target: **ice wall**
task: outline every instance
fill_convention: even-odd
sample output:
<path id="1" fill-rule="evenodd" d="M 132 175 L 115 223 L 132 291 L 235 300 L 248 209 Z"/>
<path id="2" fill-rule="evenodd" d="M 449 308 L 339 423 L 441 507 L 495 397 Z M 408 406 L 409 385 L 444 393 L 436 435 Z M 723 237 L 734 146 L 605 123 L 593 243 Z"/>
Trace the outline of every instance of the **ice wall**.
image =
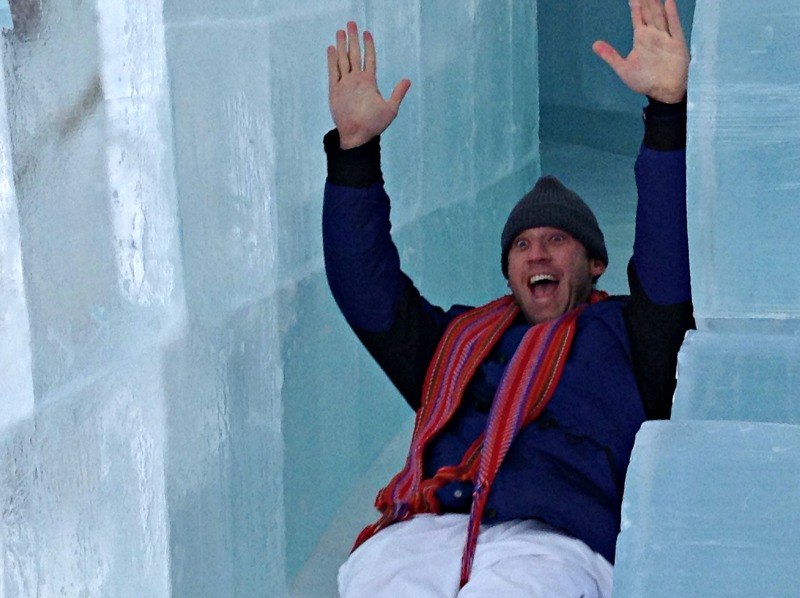
<path id="1" fill-rule="evenodd" d="M 800 417 L 797 392 L 800 317 L 800 288 L 793 272 L 799 257 L 794 229 L 798 220 L 800 181 L 800 120 L 794 107 L 800 84 L 800 10 L 794 2 L 775 0 L 762 2 L 699 0 L 695 11 L 690 75 L 687 161 L 688 215 L 693 294 L 698 330 L 689 332 L 679 355 L 677 386 L 671 422 L 648 422 L 638 435 L 626 483 L 622 528 L 617 547 L 614 594 L 627 598 L 656 598 L 662 596 L 796 596 L 800 578 L 796 564 L 800 555 L 795 535 L 800 507 Z"/>
<path id="2" fill-rule="evenodd" d="M 699 5 L 695 22 L 708 33 L 697 36 L 692 80 L 691 143 L 688 159 L 692 214 L 690 227 L 697 312 L 703 320 L 768 318 L 795 319 L 800 315 L 800 280 L 791 274 L 800 255 L 796 239 L 796 224 L 800 219 L 800 179 L 798 175 L 800 118 L 793 106 L 800 90 L 800 10 L 793 2 L 770 0 L 755 8 L 746 3 L 719 4 L 709 1 Z"/>
<path id="3" fill-rule="evenodd" d="M 648 421 L 639 432 L 627 478 L 623 508 L 623 530 L 618 539 L 613 598 L 702 598 L 713 596 L 792 598 L 797 595 L 799 547 L 794 532 L 800 524 L 800 425 L 727 421 Z"/>
<path id="4" fill-rule="evenodd" d="M 113 595 L 165 595 L 169 586 L 167 507 L 164 490 L 165 414 L 162 349 L 183 317 L 173 188 L 164 117 L 167 113 L 162 44 L 158 36 L 160 13 L 142 5 L 134 16 L 98 9 L 90 3 L 48 4 L 43 11 L 32 3 L 15 14 L 14 30 L 3 39 L 2 182 L 3 226 L 2 287 L 3 415 L 0 436 L 2 523 L 2 591 L 4 596 Z M 117 40 L 125 23 L 109 24 L 122 16 L 127 19 L 126 38 Z"/>
<path id="5" fill-rule="evenodd" d="M 505 290 L 499 270 L 498 236 L 507 211 L 539 175 L 536 4 L 501 0 L 376 2 L 304 0 L 296 3 L 97 0 L 90 2 L 17 3 L 13 31 L 4 35 L 0 130 L 0 344 L 3 375 L 0 399 L 1 596 L 286 596 L 322 533 L 386 444 L 409 421 L 408 409 L 349 332 L 330 297 L 321 267 L 320 220 L 324 165 L 321 138 L 330 125 L 326 96 L 325 47 L 349 18 L 371 28 L 378 41 L 380 80 L 386 90 L 403 75 L 414 82 L 397 122 L 383 139 L 388 188 L 395 199 L 394 225 L 407 268 L 434 301 L 484 301 Z M 353 542 L 349 528 L 340 541 Z"/>
<path id="6" fill-rule="evenodd" d="M 5 1 L 0 2 L 0 28 L 11 29 L 13 26 L 11 11 L 8 1 L 4 0 Z"/>
<path id="7" fill-rule="evenodd" d="M 792 107 L 800 86 L 800 9 L 790 2 L 771 0 L 756 7 L 746 3 L 700 2 L 696 11 L 690 77 L 688 151 L 689 228 L 693 289 L 698 329 L 688 338 L 682 358 L 688 375 L 680 382 L 675 402 L 677 413 L 691 416 L 796 423 L 795 363 L 793 357 L 798 352 L 797 332 L 800 321 L 800 285 L 791 273 L 799 257 L 793 224 L 800 219 L 800 176 L 796 167 L 800 160 L 800 121 Z M 721 409 L 721 394 L 728 406 Z"/>

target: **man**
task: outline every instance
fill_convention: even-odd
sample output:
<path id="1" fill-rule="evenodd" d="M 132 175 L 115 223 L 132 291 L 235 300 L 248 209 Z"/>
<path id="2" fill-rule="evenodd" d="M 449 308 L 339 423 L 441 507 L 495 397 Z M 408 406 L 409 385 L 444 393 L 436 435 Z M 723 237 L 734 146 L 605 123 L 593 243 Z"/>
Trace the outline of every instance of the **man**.
<path id="1" fill-rule="evenodd" d="M 501 267 L 512 294 L 478 308 L 454 307 L 446 311 L 427 302 L 400 268 L 399 255 L 390 237 L 389 206 L 380 168 L 379 135 L 391 124 L 411 83 L 404 78 L 385 101 L 376 88 L 374 40 L 365 31 L 363 64 L 356 25 L 350 22 L 328 49 L 330 107 L 336 128 L 325 137 L 328 167 L 323 219 L 325 262 L 331 290 L 348 323 L 418 415 L 406 465 L 377 497 L 380 519 L 363 531 L 339 575 L 340 592 L 345 597 L 502 596 L 610 596 L 614 554 L 625 474 L 636 433 L 644 419 L 669 417 L 677 353 L 686 330 L 692 326 L 685 206 L 685 97 L 689 58 L 674 0 L 631 0 L 635 46 L 625 59 L 603 41 L 592 47 L 631 89 L 650 97 L 645 113 L 645 138 L 635 167 L 639 196 L 634 253 L 628 267 L 631 296 L 609 298 L 593 286 L 609 264 L 604 237 L 588 205 L 554 177 L 542 177 L 512 210 L 501 236 Z"/>

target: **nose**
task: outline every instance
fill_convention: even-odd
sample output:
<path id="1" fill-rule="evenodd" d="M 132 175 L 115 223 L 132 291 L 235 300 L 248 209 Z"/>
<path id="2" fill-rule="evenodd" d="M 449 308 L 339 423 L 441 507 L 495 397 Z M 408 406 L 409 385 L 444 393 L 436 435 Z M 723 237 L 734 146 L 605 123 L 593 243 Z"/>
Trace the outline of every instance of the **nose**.
<path id="1" fill-rule="evenodd" d="M 550 257 L 549 249 L 546 242 L 538 238 L 531 239 L 527 248 L 527 254 L 526 256 L 529 261 L 538 262 L 548 261 Z"/>

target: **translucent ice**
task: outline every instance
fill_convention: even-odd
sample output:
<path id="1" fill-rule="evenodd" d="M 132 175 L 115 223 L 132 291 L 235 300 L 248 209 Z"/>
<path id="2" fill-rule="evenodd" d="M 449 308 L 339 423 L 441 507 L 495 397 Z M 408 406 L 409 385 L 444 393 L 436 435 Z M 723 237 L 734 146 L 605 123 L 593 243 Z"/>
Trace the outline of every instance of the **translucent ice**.
<path id="1" fill-rule="evenodd" d="M 800 404 L 796 392 L 800 384 L 800 338 L 790 334 L 754 334 L 750 331 L 744 330 L 740 333 L 692 331 L 688 334 L 679 356 L 679 374 L 672 414 L 673 419 L 746 420 L 768 422 L 800 423 Z"/>
<path id="2" fill-rule="evenodd" d="M 10 7 L 8 0 L 2 0 L 0 3 L 0 28 L 7 29 L 11 29 L 13 26 Z"/>
<path id="3" fill-rule="evenodd" d="M 397 121 L 383 139 L 387 183 L 395 200 L 394 226 L 407 266 L 435 301 L 479 301 L 504 292 L 497 238 L 510 206 L 539 174 L 536 4 L 480 0 L 455 6 L 451 2 L 339 3 L 212 2 L 107 1 L 31 4 L 4 40 L 7 109 L 0 110 L 0 292 L 3 413 L 0 419 L 3 596 L 40 595 L 191 597 L 269 595 L 282 598 L 359 480 L 412 414 L 347 328 L 327 289 L 322 264 L 319 224 L 325 169 L 321 138 L 331 124 L 326 98 L 325 47 L 349 18 L 373 30 L 379 45 L 379 77 L 383 92 L 402 76 L 415 82 Z M 346 530 L 339 547 L 350 545 L 357 530 Z M 371 495 L 358 494 L 365 511 L 371 510 Z M 453 277 L 453 259 L 467 265 Z M 95 513 L 114 524 L 92 524 Z"/>
<path id="4" fill-rule="evenodd" d="M 670 596 L 795 596 L 799 582 L 800 550 L 791 530 L 800 529 L 800 412 L 797 395 L 800 355 L 800 283 L 794 273 L 799 256 L 795 230 L 800 214 L 798 170 L 800 122 L 794 106 L 800 86 L 800 10 L 794 2 L 775 0 L 757 3 L 737 2 L 698 2 L 694 18 L 690 75 L 687 161 L 689 202 L 688 211 L 693 293 L 698 330 L 688 333 L 679 357 L 673 421 L 645 423 L 637 437 L 625 487 L 622 531 L 618 540 L 614 595 L 629 598 Z"/>
<path id="5" fill-rule="evenodd" d="M 29 317 L 25 297 L 20 241 L 20 228 L 16 195 L 13 183 L 13 170 L 11 141 L 7 121 L 0 118 L 0 362 L 3 366 L 3 380 L 0 386 L 0 429 L 32 414 L 34 403 L 31 362 Z M 0 115 L 6 114 L 6 99 L 4 80 L 0 79 Z"/>
<path id="6" fill-rule="evenodd" d="M 651 422 L 644 425 L 638 435 L 627 478 L 622 514 L 622 530 L 618 540 L 613 595 L 623 598 L 703 598 L 711 596 L 795 596 L 800 582 L 800 545 L 793 531 L 800 528 L 800 426 L 777 424 L 737 422 L 688 421 L 684 422 Z"/>
<path id="7" fill-rule="evenodd" d="M 688 156 L 689 230 L 695 308 L 698 318 L 747 318 L 751 316 L 800 315 L 800 279 L 793 274 L 800 259 L 800 246 L 796 241 L 800 210 L 800 182 L 797 165 L 800 161 L 800 116 L 795 106 L 800 89 L 800 7 L 792 1 L 772 0 L 756 3 L 740 0 L 698 3 L 695 18 L 689 88 Z"/>

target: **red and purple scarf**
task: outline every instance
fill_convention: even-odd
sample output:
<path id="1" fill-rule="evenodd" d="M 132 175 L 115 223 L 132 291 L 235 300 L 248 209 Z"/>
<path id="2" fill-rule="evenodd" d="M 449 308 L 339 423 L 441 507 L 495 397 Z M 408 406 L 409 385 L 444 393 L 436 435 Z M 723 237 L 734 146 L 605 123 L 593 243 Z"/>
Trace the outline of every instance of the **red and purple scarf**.
<path id="1" fill-rule="evenodd" d="M 435 493 L 450 482 L 472 481 L 474 485 L 473 498 L 465 547 L 462 557 L 461 588 L 468 582 L 474 556 L 480 524 L 493 481 L 510 446 L 520 429 L 536 419 L 546 406 L 557 385 L 571 347 L 576 328 L 576 320 L 587 304 L 579 306 L 556 319 L 533 326 L 524 336 L 507 367 L 496 392 L 485 430 L 467 450 L 459 464 L 440 468 L 432 478 L 423 479 L 423 454 L 428 444 L 445 426 L 460 404 L 466 387 L 482 362 L 519 313 L 519 308 L 511 296 L 504 296 L 485 305 L 468 311 L 455 318 L 448 326 L 428 370 L 405 467 L 377 495 L 375 506 L 382 514 L 379 520 L 362 531 L 356 540 L 353 550 L 383 528 L 421 513 L 441 513 Z M 608 297 L 603 291 L 592 291 L 590 304 Z"/>

